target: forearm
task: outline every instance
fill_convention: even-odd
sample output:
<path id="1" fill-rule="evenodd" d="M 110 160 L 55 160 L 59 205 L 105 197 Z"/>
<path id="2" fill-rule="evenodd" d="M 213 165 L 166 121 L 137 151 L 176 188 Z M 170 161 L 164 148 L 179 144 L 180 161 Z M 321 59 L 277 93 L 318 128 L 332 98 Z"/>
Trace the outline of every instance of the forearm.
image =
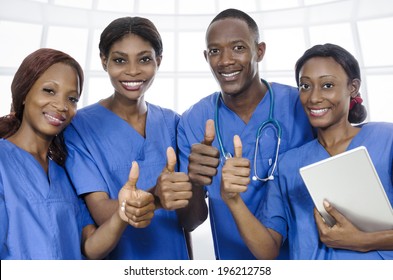
<path id="1" fill-rule="evenodd" d="M 236 223 L 238 229 L 242 238 L 250 250 L 257 259 L 274 259 L 278 256 L 281 245 L 281 235 L 273 231 L 266 228 L 249 210 L 240 196 L 238 196 L 227 203 L 229 208 Z"/>
<path id="2" fill-rule="evenodd" d="M 109 198 L 107 194 L 103 192 L 93 192 L 95 193 L 90 193 L 85 196 L 85 200 L 89 210 L 96 224 L 100 225 L 104 224 L 107 220 L 111 218 L 114 213 L 118 210 L 118 201 Z"/>
<path id="3" fill-rule="evenodd" d="M 117 211 L 106 221 L 94 231 L 87 231 L 85 240 L 83 248 L 84 255 L 89 259 L 101 259 L 108 255 L 115 247 L 123 233 L 128 224 L 121 219 Z"/>
<path id="4" fill-rule="evenodd" d="M 388 231 L 368 232 L 363 232 L 353 239 L 353 250 L 363 252 L 378 250 L 393 250 L 393 230 L 386 230 Z"/>
<path id="5" fill-rule="evenodd" d="M 193 186 L 193 192 L 192 197 L 189 201 L 189 204 L 184 208 L 178 209 L 177 212 L 181 226 L 187 231 L 190 232 L 197 228 L 201 224 L 206 220 L 208 215 L 208 211 L 207 204 L 205 198 L 205 192 L 203 187 L 197 186 Z"/>

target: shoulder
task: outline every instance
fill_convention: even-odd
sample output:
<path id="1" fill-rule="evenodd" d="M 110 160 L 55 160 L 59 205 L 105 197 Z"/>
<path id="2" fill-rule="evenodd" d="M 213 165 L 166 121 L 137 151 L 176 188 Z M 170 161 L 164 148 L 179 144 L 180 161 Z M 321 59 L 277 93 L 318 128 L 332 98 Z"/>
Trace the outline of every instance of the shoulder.
<path id="1" fill-rule="evenodd" d="M 289 85 L 273 82 L 272 81 L 271 86 L 275 94 L 276 95 L 280 97 L 286 97 L 290 96 L 293 97 L 298 97 L 299 93 L 297 88 Z"/>
<path id="2" fill-rule="evenodd" d="M 287 109 L 300 108 L 302 107 L 300 102 L 298 89 L 292 86 L 278 83 L 271 83 L 271 87 L 273 91 L 275 100 L 275 106 L 283 109 Z"/>
<path id="3" fill-rule="evenodd" d="M 368 122 L 370 123 L 365 123 L 358 126 L 361 127 L 363 133 L 367 133 L 371 136 L 380 136 L 385 135 L 393 138 L 393 123 L 385 122 Z"/>
<path id="4" fill-rule="evenodd" d="M 1 138 L 0 139 L 0 154 L 8 155 L 10 150 L 11 150 L 15 147 L 12 143 L 5 139 Z"/>
<path id="5" fill-rule="evenodd" d="M 72 121 L 72 125 L 73 124 L 84 121 L 84 120 L 88 120 L 92 118 L 99 118 L 103 116 L 103 111 L 106 110 L 103 106 L 98 103 L 95 103 L 82 108 L 77 110 L 77 112 L 75 116 Z"/>
<path id="6" fill-rule="evenodd" d="M 293 162 L 297 162 L 300 164 L 303 160 L 304 157 L 309 157 L 310 153 L 314 153 L 312 152 L 315 151 L 317 143 L 317 138 L 306 143 L 299 147 L 290 149 L 282 154 L 280 160 L 279 160 L 281 165 L 289 167 L 294 166 Z"/>
<path id="7" fill-rule="evenodd" d="M 179 114 L 173 110 L 172 109 L 166 108 L 156 105 L 152 104 L 147 102 L 148 108 L 148 112 L 149 114 L 162 115 L 168 118 L 178 119 L 179 118 Z"/>
<path id="8" fill-rule="evenodd" d="M 392 130 L 393 128 L 393 123 L 387 122 L 367 122 L 369 123 L 365 123 L 359 126 L 362 126 L 360 127 L 370 130 Z"/>

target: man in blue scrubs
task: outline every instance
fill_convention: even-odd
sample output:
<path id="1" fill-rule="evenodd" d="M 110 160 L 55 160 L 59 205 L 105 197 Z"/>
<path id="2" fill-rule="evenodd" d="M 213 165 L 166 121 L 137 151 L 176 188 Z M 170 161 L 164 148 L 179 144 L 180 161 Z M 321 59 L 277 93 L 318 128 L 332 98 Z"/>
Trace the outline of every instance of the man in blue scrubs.
<path id="1" fill-rule="evenodd" d="M 187 172 L 193 185 L 193 197 L 189 205 L 194 208 L 196 213 L 201 213 L 206 210 L 205 193 L 208 197 L 210 218 L 216 257 L 218 259 L 256 259 L 242 240 L 229 210 L 220 196 L 221 170 L 225 159 L 224 154 L 229 153 L 233 154 L 233 137 L 238 134 L 243 142 L 243 157 L 250 159 L 251 175 L 256 180 L 251 180 L 248 189 L 242 196 L 250 211 L 254 214 L 265 193 L 266 177 L 273 179 L 274 167 L 277 159 L 276 152 L 280 154 L 292 148 L 299 146 L 313 138 L 313 133 L 299 100 L 297 88 L 275 83 L 268 83 L 259 77 L 258 63 L 263 59 L 265 52 L 265 43 L 259 41 L 259 32 L 256 22 L 244 12 L 230 8 L 217 15 L 207 28 L 205 57 L 211 68 L 213 74 L 221 88 L 221 92 L 214 93 L 202 99 L 183 114 L 178 125 L 178 142 L 181 171 Z M 278 122 L 279 126 L 268 125 L 258 133 L 258 129 L 269 117 L 271 111 L 273 119 Z M 281 142 L 277 151 L 277 130 L 281 130 Z M 273 103 L 274 113 L 271 107 Z"/>

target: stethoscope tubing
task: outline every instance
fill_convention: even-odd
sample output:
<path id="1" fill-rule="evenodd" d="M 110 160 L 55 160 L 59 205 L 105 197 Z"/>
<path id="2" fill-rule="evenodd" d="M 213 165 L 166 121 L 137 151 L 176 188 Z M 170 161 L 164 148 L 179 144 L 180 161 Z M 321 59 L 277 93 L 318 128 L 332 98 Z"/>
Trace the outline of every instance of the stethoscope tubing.
<path id="1" fill-rule="evenodd" d="M 254 156 L 254 176 L 251 178 L 254 180 L 264 181 L 273 180 L 274 178 L 273 174 L 274 174 L 277 164 L 278 157 L 281 140 L 282 130 L 280 125 L 278 121 L 274 117 L 274 105 L 275 103 L 273 90 L 268 82 L 263 79 L 262 78 L 262 82 L 267 86 L 270 98 L 270 102 L 268 119 L 261 123 L 257 131 L 256 136 L 256 144 Z M 260 178 L 257 174 L 257 165 L 256 161 L 258 148 L 259 144 L 259 138 L 263 129 L 270 125 L 274 127 L 276 131 L 277 137 L 277 143 L 275 151 L 275 159 L 273 165 L 271 169 L 271 174 L 266 178 Z M 225 150 L 222 140 L 220 130 L 219 117 L 218 113 L 219 109 L 219 104 L 221 97 L 221 93 L 217 95 L 215 107 L 214 118 L 215 131 L 221 154 L 225 160 L 232 157 L 230 153 Z"/>

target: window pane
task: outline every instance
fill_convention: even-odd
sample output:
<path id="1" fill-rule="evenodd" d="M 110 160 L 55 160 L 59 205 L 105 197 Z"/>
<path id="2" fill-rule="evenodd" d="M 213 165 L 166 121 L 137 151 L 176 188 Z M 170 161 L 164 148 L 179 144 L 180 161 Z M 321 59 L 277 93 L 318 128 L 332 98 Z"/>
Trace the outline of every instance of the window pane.
<path id="1" fill-rule="evenodd" d="M 86 54 L 90 56 L 90 70 L 99 71 L 103 70 L 99 53 L 99 46 L 98 48 L 100 37 L 102 30 L 95 30 L 93 34 L 93 40 L 91 46 L 91 50 Z"/>
<path id="2" fill-rule="evenodd" d="M 219 91 L 219 88 L 213 76 L 208 78 L 183 78 L 178 81 L 178 91 L 179 93 L 177 97 L 178 103 L 177 111 L 180 113 L 184 112 L 184 111 L 204 97 L 209 95 L 216 91 Z"/>
<path id="3" fill-rule="evenodd" d="M 173 32 L 161 32 L 162 42 L 163 40 L 163 57 L 159 72 L 160 71 L 169 71 L 171 72 L 175 70 L 175 62 L 177 58 L 175 52 L 175 37 Z"/>
<path id="4" fill-rule="evenodd" d="M 54 4 L 64 6 L 80 8 L 91 9 L 92 7 L 92 0 L 54 0 Z"/>
<path id="5" fill-rule="evenodd" d="M 219 2 L 219 8 L 217 12 L 226 9 L 230 8 L 234 8 L 242 10 L 246 12 L 255 11 L 256 9 L 256 2 L 254 1 L 248 1 L 228 0 L 222 0 L 220 1 Z M 210 18 L 213 19 L 214 15 Z"/>
<path id="6" fill-rule="evenodd" d="M 57 49 L 67 53 L 73 57 L 81 64 L 82 68 L 85 68 L 86 54 L 86 49 L 88 37 L 88 30 L 84 29 L 67 27 L 60 27 L 52 26 L 48 28 L 47 47 Z"/>
<path id="7" fill-rule="evenodd" d="M 145 99 L 146 101 L 159 106 L 170 109 L 175 110 L 175 99 L 176 101 L 175 94 L 174 85 L 175 83 L 173 78 L 161 78 L 157 76 L 152 84 L 150 89 L 146 92 Z"/>
<path id="8" fill-rule="evenodd" d="M 339 45 L 347 50 L 356 56 L 353 38 L 349 22 L 344 24 L 331 24 L 327 25 L 310 27 L 310 42 L 312 46 L 316 44 L 320 44 L 331 43 Z"/>
<path id="9" fill-rule="evenodd" d="M 262 41 L 266 42 L 266 52 L 263 61 L 267 71 L 286 70 L 293 70 L 296 62 L 299 57 L 304 53 L 305 47 L 305 43 L 303 31 L 301 28 L 293 28 L 289 29 L 270 29 L 265 31 L 262 37 Z"/>
<path id="10" fill-rule="evenodd" d="M 109 96 L 113 93 L 113 88 L 111 83 L 109 79 L 110 78 L 106 76 L 104 77 L 90 77 L 88 83 L 88 88 L 85 88 L 82 95 L 83 103 L 84 104 L 78 104 L 78 108 L 80 108 L 97 102 L 100 100 L 105 98 Z"/>
<path id="11" fill-rule="evenodd" d="M 393 122 L 393 116 L 391 106 L 393 103 L 393 94 L 388 90 L 388 86 L 393 79 L 393 74 L 389 75 L 367 75 L 367 96 L 366 105 L 368 108 L 368 116 L 371 121 L 382 121 Z"/>
<path id="12" fill-rule="evenodd" d="M 0 36 L 1 40 L 0 47 L 0 67 L 18 67 L 24 58 L 29 54 L 41 47 L 40 46 L 42 33 L 42 26 L 40 25 L 20 23 L 5 21 L 0 21 Z"/>
<path id="13" fill-rule="evenodd" d="M 269 10 L 286 9 L 296 7 L 300 6 L 299 5 L 299 1 L 297 0 L 288 0 L 272 1 L 260 0 L 260 9 L 263 10 Z"/>
<path id="14" fill-rule="evenodd" d="M 209 0 L 199 0 L 197 1 L 178 1 L 179 9 L 179 14 L 210 14 L 210 13 L 214 14 L 216 11 L 214 3 L 216 2 Z"/>
<path id="15" fill-rule="evenodd" d="M 13 77 L 13 76 L 0 75 L 0 80 L 0 117 L 9 114 L 11 106 L 12 100 L 11 93 L 11 89 L 10 89 Z"/>
<path id="16" fill-rule="evenodd" d="M 392 37 L 390 33 L 393 28 L 393 18 L 386 18 L 382 19 L 358 22 L 358 26 L 361 46 L 362 53 L 364 58 L 364 64 L 367 66 L 378 66 L 393 65 L 393 56 L 391 55 L 393 48 L 393 42 Z"/>
<path id="17" fill-rule="evenodd" d="M 135 0 L 97 0 L 97 8 L 98 10 L 109 11 L 113 11 L 125 13 L 130 12 L 134 12 Z"/>
<path id="18" fill-rule="evenodd" d="M 138 2 L 138 6 L 139 10 L 140 13 L 153 14 L 175 14 L 175 0 L 164 0 L 166 1 L 160 0 L 143 0 Z"/>
<path id="19" fill-rule="evenodd" d="M 205 32 L 179 32 L 178 51 L 178 65 L 179 71 L 191 71 L 195 72 L 202 71 L 209 71 L 209 67 L 204 57 L 203 52 L 206 48 L 205 43 Z"/>

